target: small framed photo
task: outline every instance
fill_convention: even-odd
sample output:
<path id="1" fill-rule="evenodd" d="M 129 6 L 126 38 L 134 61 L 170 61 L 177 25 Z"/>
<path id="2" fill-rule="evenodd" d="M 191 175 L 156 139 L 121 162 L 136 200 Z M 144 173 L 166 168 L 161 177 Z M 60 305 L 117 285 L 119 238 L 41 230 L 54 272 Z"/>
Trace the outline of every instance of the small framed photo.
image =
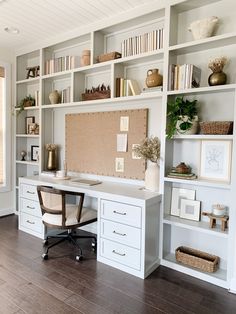
<path id="1" fill-rule="evenodd" d="M 199 221 L 200 219 L 200 201 L 184 199 L 181 200 L 180 218 L 183 218 L 191 220 Z"/>
<path id="2" fill-rule="evenodd" d="M 39 146 L 31 146 L 31 160 L 34 161 L 39 161 Z"/>
<path id="3" fill-rule="evenodd" d="M 195 200 L 195 196 L 196 192 L 195 190 L 179 188 L 172 188 L 171 207 L 171 215 L 178 216 L 180 216 L 181 200 L 186 199 L 191 200 Z"/>
<path id="4" fill-rule="evenodd" d="M 25 119 L 25 133 L 28 134 L 29 134 L 30 130 L 29 129 L 29 125 L 35 122 L 35 117 L 33 116 L 27 116 Z"/>
<path id="5" fill-rule="evenodd" d="M 201 151 L 200 166 L 200 170 L 199 177 L 203 179 L 219 181 L 230 182 L 231 160 L 231 152 L 232 142 L 228 140 L 203 140 L 201 143 Z"/>

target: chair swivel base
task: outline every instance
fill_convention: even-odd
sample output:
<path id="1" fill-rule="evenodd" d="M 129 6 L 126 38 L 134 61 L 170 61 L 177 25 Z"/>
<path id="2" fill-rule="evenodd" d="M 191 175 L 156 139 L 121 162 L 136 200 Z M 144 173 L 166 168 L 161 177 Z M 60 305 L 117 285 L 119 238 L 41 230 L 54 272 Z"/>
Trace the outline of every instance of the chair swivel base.
<path id="1" fill-rule="evenodd" d="M 92 249 L 95 253 L 96 252 L 97 246 L 97 241 L 95 236 L 89 236 L 77 235 L 73 233 L 69 233 L 65 234 L 61 234 L 52 236 L 47 236 L 45 240 L 43 242 L 44 248 L 45 246 L 45 251 L 42 255 L 42 259 L 45 260 L 49 259 L 48 254 L 49 249 L 67 240 L 68 241 L 74 245 L 78 250 L 79 248 L 79 255 L 78 253 L 75 257 L 76 261 L 80 261 L 83 260 L 83 255 L 81 247 L 80 247 L 76 241 L 76 239 L 86 238 L 88 239 L 89 238 L 94 240 L 94 242 L 92 242 Z M 54 243 L 48 245 L 48 242 L 49 238 L 59 238 L 60 240 Z"/>

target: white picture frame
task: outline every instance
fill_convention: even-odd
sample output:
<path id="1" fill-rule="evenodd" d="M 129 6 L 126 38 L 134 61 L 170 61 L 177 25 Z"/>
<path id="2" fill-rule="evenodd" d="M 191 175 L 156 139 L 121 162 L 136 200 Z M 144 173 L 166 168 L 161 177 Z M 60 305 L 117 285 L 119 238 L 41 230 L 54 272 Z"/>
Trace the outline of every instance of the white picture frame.
<path id="1" fill-rule="evenodd" d="M 200 201 L 184 199 L 181 200 L 180 218 L 182 218 L 190 220 L 199 221 L 200 219 Z"/>
<path id="2" fill-rule="evenodd" d="M 231 162 L 231 158 L 232 142 L 229 140 L 201 140 L 201 145 L 200 168 L 199 177 L 200 179 L 211 180 L 217 181 L 230 182 Z"/>
<path id="3" fill-rule="evenodd" d="M 184 199 L 195 200 L 196 191 L 194 190 L 189 189 L 177 188 L 173 187 L 172 189 L 171 204 L 171 215 L 180 217 L 181 200 Z"/>

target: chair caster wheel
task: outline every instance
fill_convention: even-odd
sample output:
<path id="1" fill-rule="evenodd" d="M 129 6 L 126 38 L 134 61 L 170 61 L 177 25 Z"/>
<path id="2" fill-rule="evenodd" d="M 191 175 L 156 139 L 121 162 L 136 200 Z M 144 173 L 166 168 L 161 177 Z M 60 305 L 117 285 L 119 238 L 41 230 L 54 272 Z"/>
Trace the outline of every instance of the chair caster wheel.
<path id="1" fill-rule="evenodd" d="M 92 249 L 95 253 L 97 250 L 97 243 L 93 242 L 92 243 Z"/>
<path id="2" fill-rule="evenodd" d="M 82 261 L 83 260 L 83 256 L 81 255 L 76 255 L 75 259 L 77 260 L 75 261 Z"/>
<path id="3" fill-rule="evenodd" d="M 48 254 L 44 253 L 43 255 L 42 253 L 42 259 L 44 260 L 48 260 Z"/>
<path id="4" fill-rule="evenodd" d="M 46 239 L 44 240 L 43 241 L 43 246 L 44 246 L 48 245 L 48 240 Z"/>

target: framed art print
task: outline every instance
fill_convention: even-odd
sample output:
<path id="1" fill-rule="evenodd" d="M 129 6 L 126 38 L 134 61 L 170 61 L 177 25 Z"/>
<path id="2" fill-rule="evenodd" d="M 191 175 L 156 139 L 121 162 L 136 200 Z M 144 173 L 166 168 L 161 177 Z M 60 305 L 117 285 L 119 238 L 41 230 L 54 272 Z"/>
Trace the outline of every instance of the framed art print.
<path id="1" fill-rule="evenodd" d="M 39 161 L 39 146 L 31 146 L 31 160 L 34 161 Z"/>
<path id="2" fill-rule="evenodd" d="M 184 199 L 181 200 L 180 218 L 183 218 L 191 220 L 199 221 L 200 219 L 200 201 Z"/>
<path id="3" fill-rule="evenodd" d="M 201 143 L 200 171 L 199 177 L 203 179 L 210 180 L 230 182 L 231 160 L 231 150 L 232 142 L 228 140 L 203 140 Z"/>
<path id="4" fill-rule="evenodd" d="M 171 208 L 171 215 L 178 216 L 180 216 L 181 201 L 182 199 L 186 199 L 195 200 L 195 190 L 179 188 L 172 188 Z"/>

